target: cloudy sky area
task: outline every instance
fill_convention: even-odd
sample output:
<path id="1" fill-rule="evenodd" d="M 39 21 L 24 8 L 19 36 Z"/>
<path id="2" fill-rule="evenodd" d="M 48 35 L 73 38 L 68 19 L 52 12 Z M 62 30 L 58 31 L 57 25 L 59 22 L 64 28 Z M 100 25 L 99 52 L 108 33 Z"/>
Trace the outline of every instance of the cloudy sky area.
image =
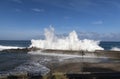
<path id="1" fill-rule="evenodd" d="M 40 38 L 44 31 L 43 30 L 51 25 L 55 28 L 55 32 L 58 34 L 67 34 L 73 30 L 76 30 L 78 34 L 81 39 L 87 38 L 91 39 L 109 41 L 120 41 L 120 0 L 0 0 L 0 40 L 26 40 L 30 39 L 35 38 L 35 39 Z"/>

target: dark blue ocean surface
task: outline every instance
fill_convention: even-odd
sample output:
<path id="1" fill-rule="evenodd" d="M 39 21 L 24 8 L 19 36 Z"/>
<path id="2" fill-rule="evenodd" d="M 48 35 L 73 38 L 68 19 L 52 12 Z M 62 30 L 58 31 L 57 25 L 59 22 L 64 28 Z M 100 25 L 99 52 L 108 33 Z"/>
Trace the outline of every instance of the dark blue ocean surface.
<path id="1" fill-rule="evenodd" d="M 101 43 L 100 41 L 100 46 L 104 48 L 105 50 L 109 50 L 113 48 L 114 47 L 120 48 L 120 42 L 108 42 L 110 41 L 106 42 L 108 41 L 104 42 L 102 41 Z"/>
<path id="2" fill-rule="evenodd" d="M 29 47 L 31 43 L 30 40 L 0 40 L 0 45 L 7 46 L 12 46 L 25 47 Z"/>
<path id="3" fill-rule="evenodd" d="M 13 69 L 21 64 L 26 62 L 29 58 L 30 57 L 26 54 L 28 53 L 9 53 L 4 52 L 0 53 L 0 71 L 5 71 Z"/>
<path id="4" fill-rule="evenodd" d="M 7 71 L 13 69 L 23 63 L 24 63 L 29 60 L 29 55 L 26 53 L 28 52 L 18 53 L 13 52 L 15 53 L 11 52 L 11 53 L 4 52 L 0 52 L 0 72 L 5 71 Z M 30 41 L 26 41 L 25 39 L 25 41 L 21 40 L 0 40 L 0 45 L 4 46 L 8 46 L 23 47 L 29 47 L 30 43 L 31 45 Z"/>

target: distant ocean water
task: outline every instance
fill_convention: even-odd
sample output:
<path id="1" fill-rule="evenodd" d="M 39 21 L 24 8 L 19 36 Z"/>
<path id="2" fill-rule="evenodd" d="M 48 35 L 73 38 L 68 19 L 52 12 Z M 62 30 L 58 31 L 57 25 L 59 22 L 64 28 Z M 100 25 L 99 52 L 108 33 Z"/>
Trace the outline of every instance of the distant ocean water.
<path id="1" fill-rule="evenodd" d="M 100 44 L 100 46 L 104 48 L 106 50 L 110 50 L 115 47 L 120 48 L 120 42 L 110 41 L 101 41 Z"/>
<path id="2" fill-rule="evenodd" d="M 14 69 L 14 70 L 18 70 L 18 71 L 26 69 L 23 67 L 26 67 L 27 71 L 32 70 L 32 72 L 34 71 L 36 72 L 37 70 L 41 68 L 41 69 L 43 72 L 47 72 L 50 70 L 46 68 L 46 70 L 44 66 L 47 62 L 50 62 L 54 60 L 54 61 L 58 61 L 59 57 L 58 59 L 53 57 L 41 56 L 27 54 L 27 52 L 19 53 L 14 53 L 10 52 L 12 53 L 2 52 L 0 54 L 0 73 L 6 71 L 10 71 Z M 31 41 L 29 40 L 0 40 L 0 45 L 3 46 L 9 46 L 24 47 L 29 47 L 31 45 Z M 101 43 L 100 41 L 100 46 L 104 48 L 105 50 L 109 50 L 113 48 L 114 47 L 120 48 L 120 42 L 113 42 L 105 41 L 107 42 L 102 41 Z M 93 58 L 92 61 L 94 61 Z M 33 70 L 31 69 L 35 69 Z M 27 69 L 28 68 L 30 69 Z"/>
<path id="3" fill-rule="evenodd" d="M 30 40 L 0 40 L 0 45 L 5 46 L 12 46 L 25 47 L 29 47 L 30 43 L 31 44 Z"/>

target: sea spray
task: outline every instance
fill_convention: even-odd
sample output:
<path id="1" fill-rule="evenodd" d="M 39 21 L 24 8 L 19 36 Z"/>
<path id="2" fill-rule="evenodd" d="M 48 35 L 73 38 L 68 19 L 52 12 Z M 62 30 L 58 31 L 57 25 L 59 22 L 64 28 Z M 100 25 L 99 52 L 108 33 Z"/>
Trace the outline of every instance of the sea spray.
<path id="1" fill-rule="evenodd" d="M 55 50 L 78 50 L 82 51 L 80 50 L 85 51 L 91 51 L 100 50 L 104 50 L 103 48 L 99 46 L 99 43 L 101 42 L 87 39 L 81 40 L 79 39 L 77 33 L 74 31 L 73 31 L 70 33 L 69 34 L 67 37 L 62 38 L 58 38 L 55 34 L 54 32 L 54 28 L 50 27 L 49 29 L 45 29 L 45 34 L 44 32 L 45 36 L 45 39 L 43 40 L 39 39 L 41 40 L 31 40 L 31 44 L 30 47 L 39 48 L 44 50 L 48 49 Z"/>

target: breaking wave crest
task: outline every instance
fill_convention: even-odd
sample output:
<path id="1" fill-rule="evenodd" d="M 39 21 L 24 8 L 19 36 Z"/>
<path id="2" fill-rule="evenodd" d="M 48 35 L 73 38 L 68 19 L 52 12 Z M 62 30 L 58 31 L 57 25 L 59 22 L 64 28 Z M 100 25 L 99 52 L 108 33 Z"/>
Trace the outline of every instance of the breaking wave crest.
<path id="1" fill-rule="evenodd" d="M 23 49 L 25 47 L 21 47 L 11 46 L 6 46 L 0 45 L 0 51 L 8 49 Z"/>
<path id="2" fill-rule="evenodd" d="M 77 33 L 74 31 L 71 32 L 71 34 L 70 32 L 68 36 L 63 38 L 59 38 L 55 35 L 54 30 L 54 28 L 50 27 L 50 29 L 45 29 L 45 35 L 44 33 L 45 37 L 45 40 L 40 40 L 42 39 L 38 40 L 31 40 L 32 45 L 31 43 L 30 47 L 33 47 L 42 49 L 46 49 L 61 50 L 76 50 L 91 51 L 100 50 L 104 50 L 103 48 L 99 46 L 99 43 L 101 42 L 87 39 L 81 40 L 79 39 Z"/>
<path id="3" fill-rule="evenodd" d="M 120 48 L 116 47 L 114 47 L 110 50 L 116 51 L 120 51 Z"/>

